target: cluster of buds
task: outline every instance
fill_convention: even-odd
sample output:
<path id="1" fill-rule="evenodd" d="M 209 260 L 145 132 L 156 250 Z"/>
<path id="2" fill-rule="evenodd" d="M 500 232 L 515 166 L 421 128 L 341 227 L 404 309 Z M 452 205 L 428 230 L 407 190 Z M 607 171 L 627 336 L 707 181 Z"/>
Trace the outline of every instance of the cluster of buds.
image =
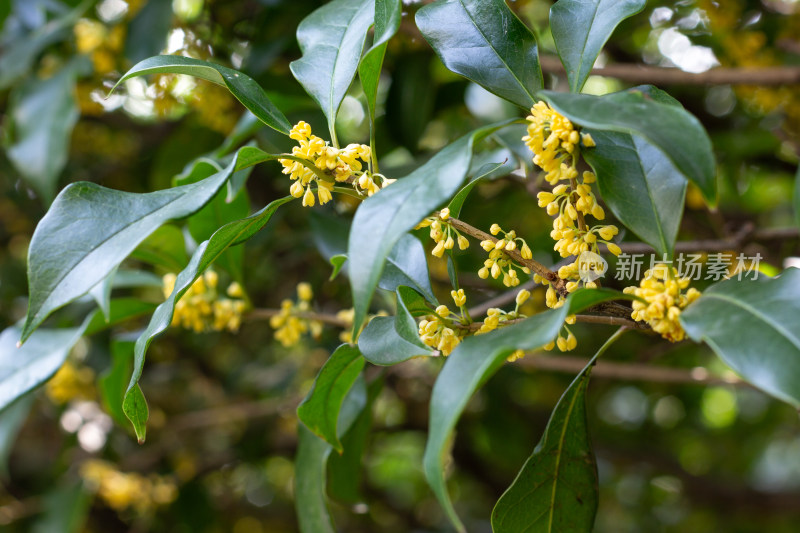
<path id="1" fill-rule="evenodd" d="M 313 292 L 310 284 L 304 282 L 297 285 L 297 302 L 288 299 L 282 300 L 280 311 L 269 319 L 270 326 L 275 330 L 274 337 L 285 347 L 290 347 L 298 343 L 302 335 L 308 332 L 315 338 L 319 338 L 322 332 L 323 324 L 316 320 L 308 319 L 304 315 L 311 311 L 311 302 L 313 298 Z"/>
<path id="2" fill-rule="evenodd" d="M 218 276 L 216 272 L 208 270 L 196 280 L 175 305 L 171 326 L 179 326 L 199 332 L 228 330 L 234 332 L 238 331 L 241 324 L 242 315 L 246 308 L 243 289 L 239 283 L 233 282 L 227 288 L 226 293 L 228 298 L 220 297 L 217 289 L 218 283 Z M 173 292 L 176 276 L 173 272 L 163 277 L 163 292 L 165 299 Z"/>
<path id="3" fill-rule="evenodd" d="M 441 305 L 436 308 L 433 315 L 429 315 L 419 323 L 419 334 L 422 341 L 427 345 L 438 350 L 445 356 L 449 355 L 461 341 L 467 330 L 456 327 L 455 322 L 464 326 L 470 321 L 466 309 L 466 296 L 463 289 L 451 290 L 451 296 L 454 302 L 459 309 L 459 316 L 453 316 L 449 308 L 445 305 Z"/>
<path id="4" fill-rule="evenodd" d="M 344 148 L 338 148 L 312 134 L 311 128 L 305 121 L 300 121 L 290 130 L 290 137 L 298 142 L 298 146 L 293 147 L 292 156 L 304 160 L 284 159 L 278 160 L 284 167 L 282 172 L 288 175 L 294 182 L 290 188 L 290 194 L 297 198 L 303 197 L 303 206 L 314 206 L 318 198 L 320 204 L 324 204 L 332 200 L 332 192 L 336 183 L 350 182 L 359 194 L 370 196 L 394 181 L 379 174 L 373 174 L 364 168 L 369 162 L 371 155 L 370 147 L 362 144 L 350 144 Z M 316 187 L 317 197 L 313 195 L 312 184 Z"/>
<path id="5" fill-rule="evenodd" d="M 646 272 L 638 287 L 634 286 L 624 288 L 625 294 L 632 294 L 644 300 L 632 302 L 633 310 L 631 316 L 635 321 L 645 321 L 658 333 L 671 342 L 676 342 L 684 339 L 685 333 L 679 321 L 679 317 L 683 309 L 698 298 L 701 294 L 696 288 L 690 288 L 684 293 L 690 282 L 690 278 L 681 278 L 675 268 L 661 263 Z"/>
<path id="6" fill-rule="evenodd" d="M 98 497 L 109 507 L 118 512 L 132 509 L 141 514 L 151 513 L 156 507 L 171 504 L 177 497 L 178 491 L 174 482 L 169 478 L 153 475 L 146 477 L 136 473 L 125 473 L 118 470 L 110 463 L 94 459 L 90 459 L 83 463 L 80 470 L 81 476 L 91 490 L 95 491 Z"/>
<path id="7" fill-rule="evenodd" d="M 436 257 L 442 258 L 446 250 L 452 250 L 457 242 L 460 251 L 469 248 L 469 243 L 468 239 L 455 229 L 448 221 L 450 217 L 450 212 L 449 208 L 443 208 L 437 215 L 426 218 L 417 225 L 417 229 L 421 228 L 430 227 L 430 237 L 436 244 L 431 253 Z"/>
<path id="8" fill-rule="evenodd" d="M 518 265 L 504 252 L 518 249 L 522 259 L 532 259 L 532 252 L 525 240 L 517 236 L 514 230 L 506 232 L 496 223 L 490 227 L 490 233 L 496 236 L 502 232 L 503 237 L 495 242 L 489 239 L 480 242 L 481 247 L 489 253 L 489 258 L 484 261 L 484 265 L 478 272 L 480 279 L 486 279 L 490 276 L 494 279 L 498 279 L 502 274 L 502 282 L 507 287 L 516 287 L 521 283 L 516 270 L 518 268 L 526 274 L 530 274 L 530 268 Z"/>

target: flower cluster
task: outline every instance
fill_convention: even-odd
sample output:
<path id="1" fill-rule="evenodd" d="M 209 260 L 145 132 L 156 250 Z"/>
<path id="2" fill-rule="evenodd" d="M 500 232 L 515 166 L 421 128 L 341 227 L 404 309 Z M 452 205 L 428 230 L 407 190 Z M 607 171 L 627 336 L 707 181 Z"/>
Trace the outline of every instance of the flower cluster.
<path id="1" fill-rule="evenodd" d="M 171 326 L 181 326 L 199 333 L 212 330 L 217 331 L 227 330 L 233 332 L 237 332 L 241 324 L 242 315 L 246 307 L 243 290 L 240 284 L 236 282 L 231 283 L 225 292 L 229 298 L 221 297 L 218 292 L 218 276 L 216 272 L 208 270 L 194 282 L 175 305 Z M 176 276 L 173 272 L 163 276 L 163 293 L 165 298 L 170 296 L 175 286 Z"/>
<path id="2" fill-rule="evenodd" d="M 449 355 L 461 341 L 467 331 L 462 328 L 455 327 L 454 320 L 463 325 L 469 321 L 466 309 L 466 297 L 463 289 L 451 290 L 451 297 L 461 312 L 457 318 L 451 318 L 451 310 L 445 305 L 441 305 L 436 308 L 433 315 L 429 315 L 419 323 L 419 334 L 422 341 L 427 345 L 438 350 L 445 356 Z"/>
<path id="3" fill-rule="evenodd" d="M 296 303 L 288 299 L 282 300 L 280 312 L 271 317 L 269 322 L 271 327 L 276 330 L 274 336 L 284 347 L 290 347 L 297 344 L 303 334 L 310 332 L 313 337 L 317 338 L 321 335 L 323 326 L 321 322 L 309 319 L 302 316 L 311 310 L 311 301 L 313 297 L 313 292 L 310 284 L 304 282 L 297 285 L 297 291 L 298 299 Z"/>
<path id="4" fill-rule="evenodd" d="M 635 321 L 645 321 L 658 333 L 671 342 L 676 342 L 684 339 L 685 333 L 679 321 L 681 310 L 697 299 L 701 294 L 696 288 L 690 288 L 684 293 L 690 282 L 690 278 L 681 278 L 676 268 L 661 263 L 646 272 L 639 287 L 633 286 L 624 288 L 625 294 L 633 294 L 645 301 L 634 301 L 632 305 L 633 309 L 631 316 Z"/>
<path id="5" fill-rule="evenodd" d="M 65 404 L 74 399 L 82 399 L 87 400 L 94 397 L 94 385 L 95 374 L 93 370 L 86 366 L 78 366 L 71 361 L 67 360 L 50 380 L 46 384 L 45 391 L 48 398 L 55 404 Z"/>
<path id="6" fill-rule="evenodd" d="M 448 221 L 450 217 L 450 212 L 449 208 L 444 208 L 435 216 L 428 217 L 418 224 L 417 228 L 430 227 L 430 237 L 436 244 L 431 253 L 435 256 L 441 258 L 446 250 L 452 250 L 457 242 L 460 250 L 464 250 L 469 247 L 469 243 L 468 239 L 455 229 Z"/>
<path id="7" fill-rule="evenodd" d="M 303 197 L 303 206 L 314 206 L 318 198 L 320 204 L 324 204 L 332 200 L 332 193 L 335 183 L 351 182 L 358 193 L 370 196 L 394 181 L 362 169 L 367 166 L 371 156 L 370 146 L 360 144 L 351 144 L 341 149 L 330 145 L 322 139 L 312 134 L 311 128 L 305 121 L 300 121 L 290 130 L 290 137 L 298 142 L 298 146 L 293 147 L 292 156 L 303 160 L 283 159 L 278 160 L 284 167 L 282 172 L 289 175 L 294 182 L 290 188 L 290 194 L 297 198 Z M 312 193 L 312 184 L 316 187 L 317 197 Z"/>
<path id="8" fill-rule="evenodd" d="M 118 470 L 111 464 L 102 460 L 90 459 L 83 463 L 80 470 L 80 474 L 89 488 L 97 493 L 98 497 L 102 500 L 111 508 L 118 512 L 133 509 L 140 513 L 148 513 L 156 507 L 172 503 L 177 497 L 178 491 L 174 482 L 168 478 L 154 475 L 146 477 L 136 473 L 125 473 Z"/>
<path id="9" fill-rule="evenodd" d="M 495 236 L 502 233 L 503 237 L 496 241 L 488 239 L 481 242 L 481 247 L 489 253 L 489 258 L 484 261 L 484 265 L 478 272 L 479 278 L 486 279 L 491 275 L 494 280 L 502 276 L 502 283 L 508 287 L 516 287 L 520 282 L 516 269 L 517 267 L 526 274 L 530 274 L 530 268 L 518 265 L 504 252 L 518 249 L 522 259 L 532 259 L 532 252 L 525 240 L 517 236 L 514 230 L 506 232 L 496 223 L 490 227 L 490 233 Z"/>

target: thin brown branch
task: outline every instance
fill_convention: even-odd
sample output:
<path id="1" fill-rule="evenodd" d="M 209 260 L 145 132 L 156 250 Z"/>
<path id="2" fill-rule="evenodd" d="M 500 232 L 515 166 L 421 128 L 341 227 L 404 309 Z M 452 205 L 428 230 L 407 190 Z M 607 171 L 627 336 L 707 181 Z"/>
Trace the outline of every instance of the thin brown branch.
<path id="1" fill-rule="evenodd" d="M 322 313 L 308 312 L 293 313 L 293 316 L 308 320 L 321 322 L 330 325 L 346 329 L 352 327 L 351 323 L 341 319 L 334 315 Z M 272 309 L 257 308 L 248 312 L 245 318 L 247 320 L 267 320 L 272 317 L 280 314 L 282 310 Z"/>
<path id="2" fill-rule="evenodd" d="M 649 329 L 646 323 L 636 322 L 629 318 L 618 317 L 614 316 L 590 315 L 583 314 L 581 315 L 576 315 L 576 322 L 600 324 L 620 326 L 624 326 L 637 329 Z M 463 329 L 467 329 L 472 332 L 479 330 L 482 326 L 484 322 L 474 322 L 467 325 L 461 325 L 457 324 L 454 326 Z M 508 320 L 501 323 L 505 326 L 512 325 L 523 321 L 528 317 Z"/>
<path id="3" fill-rule="evenodd" d="M 719 67 L 700 73 L 692 73 L 683 71 L 677 68 L 661 67 L 637 64 L 612 64 L 607 66 L 593 69 L 592 74 L 602 76 L 612 77 L 623 81 L 634 83 L 649 83 L 659 85 L 723 85 L 727 84 L 740 85 L 774 86 L 800 84 L 800 67 L 792 66 L 785 66 L 750 68 L 735 68 Z M 540 60 L 543 72 L 557 74 L 563 74 L 565 70 L 559 59 L 553 56 L 542 56 Z"/>
<path id="4" fill-rule="evenodd" d="M 786 228 L 753 229 L 746 231 L 741 231 L 727 239 L 698 240 L 677 242 L 675 248 L 675 253 L 710 252 L 721 252 L 741 249 L 744 245 L 752 242 L 777 241 L 800 238 L 800 230 L 791 227 Z M 654 249 L 646 243 L 631 242 L 618 244 L 624 254 L 640 254 L 653 253 Z"/>
<path id="5" fill-rule="evenodd" d="M 274 399 L 240 403 L 200 410 L 192 411 L 174 417 L 170 422 L 169 431 L 178 431 L 208 427 L 236 421 L 243 421 L 291 412 L 300 402 L 302 398 Z"/>
<path id="6" fill-rule="evenodd" d="M 625 363 L 606 361 L 598 361 L 592 371 L 592 377 L 621 380 L 640 381 L 659 383 L 708 385 L 726 385 L 751 386 L 734 375 L 721 377 L 711 375 L 708 370 L 702 367 L 697 367 L 689 370 L 685 369 L 663 367 L 636 363 Z M 577 374 L 589 363 L 589 359 L 563 355 L 555 356 L 544 356 L 538 355 L 523 358 L 517 361 L 521 366 L 540 370 L 573 374 Z"/>

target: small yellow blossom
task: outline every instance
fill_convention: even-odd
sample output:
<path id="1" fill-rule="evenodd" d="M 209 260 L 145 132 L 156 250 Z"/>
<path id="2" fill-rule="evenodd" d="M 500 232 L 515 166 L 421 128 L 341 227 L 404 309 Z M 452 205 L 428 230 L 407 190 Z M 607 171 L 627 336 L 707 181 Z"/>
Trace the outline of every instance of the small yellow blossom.
<path id="1" fill-rule="evenodd" d="M 677 269 L 661 263 L 646 272 L 638 287 L 634 286 L 626 287 L 623 292 L 642 298 L 645 302 L 635 300 L 632 304 L 633 310 L 631 317 L 637 321 L 645 321 L 658 333 L 671 342 L 676 342 L 684 339 L 685 333 L 679 321 L 680 312 L 700 296 L 700 292 L 693 288 L 688 288 L 691 279 L 679 277 Z"/>
<path id="2" fill-rule="evenodd" d="M 118 512 L 133 509 L 140 514 L 146 514 L 152 512 L 156 507 L 170 504 L 178 497 L 177 485 L 170 478 L 153 475 L 147 477 L 136 473 L 125 473 L 118 470 L 110 463 L 95 459 L 89 459 L 81 465 L 80 474 L 89 489 L 96 492 L 99 499 L 112 509 Z"/>
<path id="3" fill-rule="evenodd" d="M 82 399 L 86 400 L 94 398 L 95 394 L 94 387 L 95 372 L 87 366 L 78 366 L 71 361 L 67 360 L 56 373 L 47 383 L 45 387 L 45 391 L 48 398 L 55 404 L 64 404 L 75 399 Z"/>
<path id="4" fill-rule="evenodd" d="M 428 217 L 423 220 L 417 225 L 417 229 L 430 227 L 430 237 L 436 244 L 431 252 L 433 256 L 441 258 L 447 250 L 452 250 L 457 243 L 460 250 L 466 250 L 469 246 L 469 240 L 465 237 L 448 222 L 450 218 L 450 213 L 449 208 L 443 208 L 437 215 Z"/>
<path id="5" fill-rule="evenodd" d="M 282 301 L 280 310 L 270 318 L 269 324 L 275 330 L 274 337 L 285 347 L 290 347 L 298 343 L 303 334 L 309 333 L 315 338 L 319 338 L 322 332 L 323 324 L 317 320 L 310 319 L 305 315 L 311 311 L 311 301 L 313 297 L 313 291 L 309 283 L 303 282 L 297 285 L 298 302 L 287 299 Z M 349 320 L 352 322 L 352 315 Z"/>
<path id="6" fill-rule="evenodd" d="M 451 291 L 451 296 L 455 303 L 459 307 L 463 307 L 466 302 L 466 297 L 463 289 L 459 289 L 458 291 Z"/>
<path id="7" fill-rule="evenodd" d="M 218 273 L 208 269 L 202 276 L 198 277 L 175 305 L 171 325 L 193 330 L 198 333 L 212 330 L 219 331 L 227 330 L 234 332 L 238 331 L 246 305 L 244 298 L 244 292 L 241 286 L 235 282 L 229 285 L 226 291 L 229 298 L 221 297 L 217 289 L 218 281 Z M 163 277 L 163 293 L 165 298 L 170 296 L 174 289 L 176 274 L 170 273 Z"/>
<path id="8" fill-rule="evenodd" d="M 521 257 L 528 259 L 532 257 L 530 249 L 524 239 L 517 237 L 515 230 L 506 232 L 496 223 L 491 225 L 490 232 L 494 235 L 502 234 L 502 238 L 496 241 L 487 239 L 480 243 L 481 247 L 490 254 L 484 262 L 484 266 L 478 271 L 479 278 L 486 279 L 490 276 L 494 279 L 502 278 L 503 284 L 508 287 L 516 287 L 521 281 L 516 269 L 520 270 L 526 274 L 530 274 L 530 269 L 525 266 L 517 265 L 506 252 L 515 251 L 519 246 Z"/>

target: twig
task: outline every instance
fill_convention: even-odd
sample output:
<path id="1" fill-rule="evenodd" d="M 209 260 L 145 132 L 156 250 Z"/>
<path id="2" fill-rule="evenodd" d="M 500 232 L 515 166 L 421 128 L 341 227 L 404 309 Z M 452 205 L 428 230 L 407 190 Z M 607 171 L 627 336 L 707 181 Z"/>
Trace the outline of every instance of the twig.
<path id="1" fill-rule="evenodd" d="M 800 84 L 800 67 L 792 66 L 785 66 L 750 68 L 735 68 L 719 67 L 700 73 L 692 73 L 683 71 L 677 68 L 660 67 L 637 64 L 612 64 L 605 67 L 592 69 L 592 74 L 602 76 L 612 77 L 624 81 L 635 83 L 648 83 L 660 85 L 722 85 L 726 84 L 767 86 Z M 540 61 L 543 72 L 561 74 L 565 72 L 564 68 L 559 59 L 553 56 L 541 56 Z"/>
<path id="2" fill-rule="evenodd" d="M 342 328 L 349 328 L 353 325 L 350 322 L 343 320 L 334 315 L 322 313 L 308 312 L 292 313 L 295 316 L 307 320 L 316 321 Z M 257 308 L 248 312 L 245 318 L 247 320 L 264 320 L 280 314 L 282 310 L 274 309 L 269 309 Z"/>
<path id="3" fill-rule="evenodd" d="M 200 410 L 191 411 L 175 417 L 170 422 L 169 431 L 179 431 L 214 426 L 235 421 L 239 421 L 265 417 L 293 410 L 300 402 L 301 398 L 290 399 L 281 398 L 275 399 L 247 402 Z"/>
<path id="4" fill-rule="evenodd" d="M 788 227 L 790 228 L 775 228 L 744 231 L 740 231 L 728 239 L 684 241 L 675 243 L 675 253 L 706 252 L 720 252 L 741 249 L 746 243 L 753 242 L 791 239 L 800 237 L 800 229 Z M 644 243 L 631 242 L 627 243 L 619 243 L 622 252 L 629 254 L 640 254 L 653 253 L 655 249 Z"/>
<path id="5" fill-rule="evenodd" d="M 661 383 L 709 385 L 722 385 L 751 386 L 734 375 L 721 377 L 713 376 L 704 367 L 697 367 L 690 370 L 663 367 L 634 363 L 624 363 L 604 361 L 598 361 L 592 372 L 593 377 L 612 379 Z M 588 363 L 589 359 L 563 355 L 557 356 L 544 356 L 538 355 L 523 358 L 517 361 L 521 366 L 540 370 L 576 374 L 582 370 Z"/>

